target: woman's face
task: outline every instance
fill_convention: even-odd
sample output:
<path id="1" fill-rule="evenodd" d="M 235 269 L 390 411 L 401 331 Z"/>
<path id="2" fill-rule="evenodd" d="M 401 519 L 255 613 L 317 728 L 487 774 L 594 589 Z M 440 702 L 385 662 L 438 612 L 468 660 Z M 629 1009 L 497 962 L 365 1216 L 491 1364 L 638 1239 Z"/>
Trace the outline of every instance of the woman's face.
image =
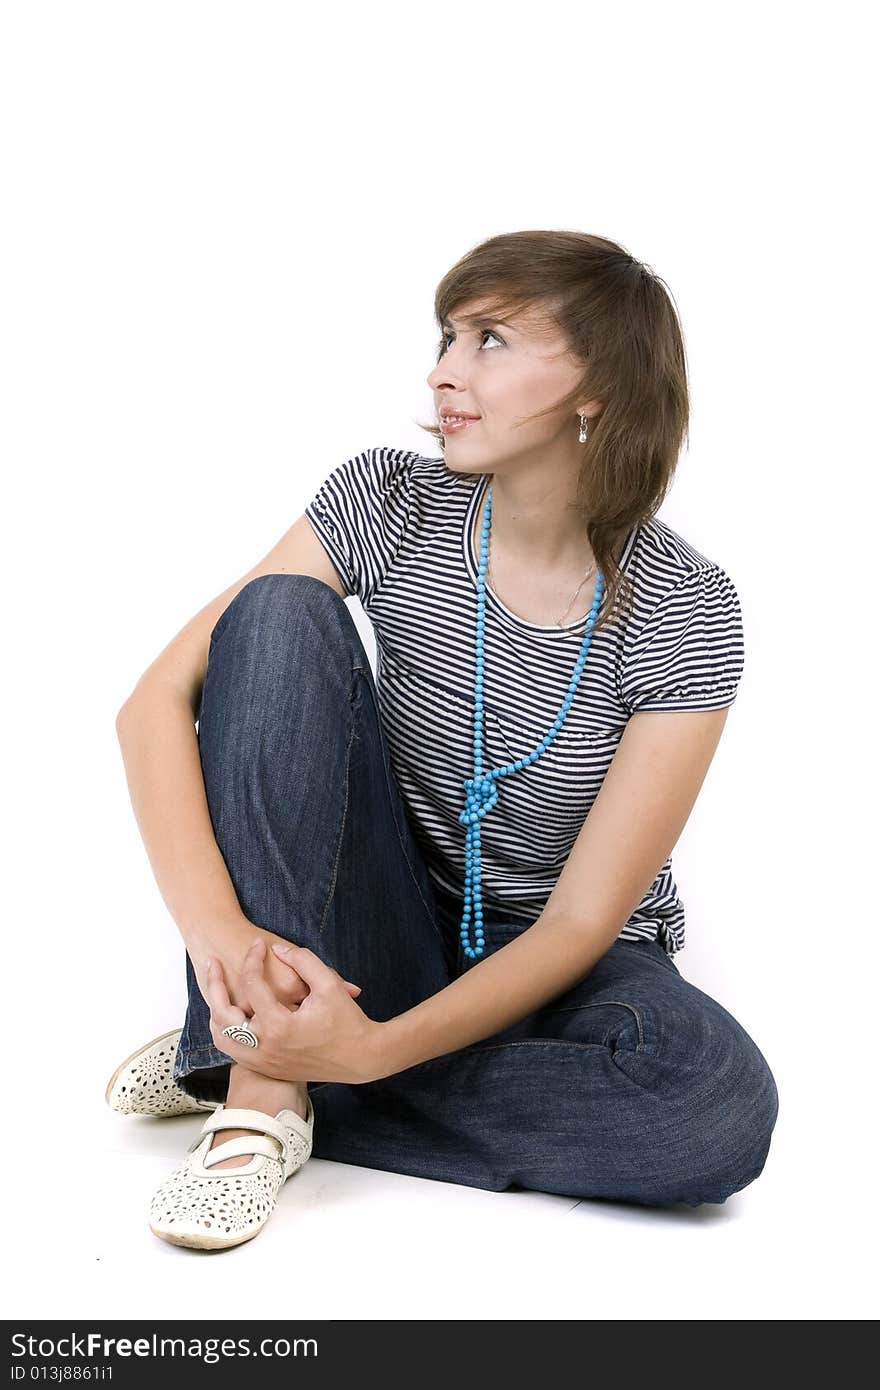
<path id="1" fill-rule="evenodd" d="M 479 303 L 464 304 L 442 327 L 443 353 L 427 380 L 433 392 L 438 418 L 441 406 L 479 416 L 463 430 L 445 434 L 443 455 L 449 467 L 467 472 L 494 471 L 504 460 L 521 460 L 537 450 L 546 465 L 548 448 L 559 447 L 561 459 L 570 456 L 575 460 L 581 447 L 578 441 L 579 419 L 571 406 L 530 422 L 526 417 L 549 406 L 573 388 L 583 375 L 583 368 L 571 352 L 552 319 L 535 308 L 507 323 L 488 317 L 466 327 L 461 317 L 480 312 Z M 600 403 L 590 402 L 580 408 L 591 414 Z"/>

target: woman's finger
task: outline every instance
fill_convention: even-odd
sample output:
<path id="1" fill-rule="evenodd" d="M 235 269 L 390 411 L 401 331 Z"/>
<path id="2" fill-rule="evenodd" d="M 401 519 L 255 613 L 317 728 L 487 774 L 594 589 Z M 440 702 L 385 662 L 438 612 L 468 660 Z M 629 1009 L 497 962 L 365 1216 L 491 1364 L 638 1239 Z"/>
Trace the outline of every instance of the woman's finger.
<path id="1" fill-rule="evenodd" d="M 260 1038 L 260 1026 L 255 1016 L 249 1017 L 241 1008 L 230 1001 L 223 974 L 222 963 L 213 958 L 208 958 L 205 963 L 206 987 L 206 998 L 210 1008 L 209 1024 L 212 1040 L 216 1048 L 237 1061 L 241 1057 L 242 1063 L 250 1050 L 246 1045 L 225 1035 L 223 1030 L 232 1025 L 253 1026 L 256 1036 Z"/>
<path id="2" fill-rule="evenodd" d="M 206 1001 L 209 1006 L 211 1015 L 221 1028 L 236 1023 L 240 1024 L 248 1020 L 243 1010 L 231 1002 L 225 982 L 222 968 L 214 958 L 208 958 L 206 962 Z"/>
<path id="3" fill-rule="evenodd" d="M 283 1019 L 290 1011 L 278 1002 L 277 997 L 265 978 L 265 947 L 262 938 L 257 938 L 247 953 L 240 974 L 240 980 L 250 1005 L 255 1012 L 259 1011 L 261 1018 L 271 1021 Z"/>
<path id="4" fill-rule="evenodd" d="M 207 1001 L 211 1007 L 211 1011 L 217 1015 L 230 1009 L 231 1004 L 222 970 L 218 968 L 217 963 L 214 958 L 209 957 L 205 962 L 205 973 Z"/>

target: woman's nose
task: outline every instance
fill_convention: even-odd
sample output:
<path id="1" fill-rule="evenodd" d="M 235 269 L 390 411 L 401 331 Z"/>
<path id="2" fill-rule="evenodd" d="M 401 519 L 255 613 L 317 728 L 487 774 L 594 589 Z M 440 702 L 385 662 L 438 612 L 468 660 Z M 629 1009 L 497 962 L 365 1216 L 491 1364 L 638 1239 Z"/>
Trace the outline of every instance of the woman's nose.
<path id="1" fill-rule="evenodd" d="M 427 383 L 431 389 L 435 391 L 448 388 L 452 386 L 460 390 L 462 383 L 461 378 L 457 378 L 444 357 L 443 363 L 434 368 L 427 378 Z"/>

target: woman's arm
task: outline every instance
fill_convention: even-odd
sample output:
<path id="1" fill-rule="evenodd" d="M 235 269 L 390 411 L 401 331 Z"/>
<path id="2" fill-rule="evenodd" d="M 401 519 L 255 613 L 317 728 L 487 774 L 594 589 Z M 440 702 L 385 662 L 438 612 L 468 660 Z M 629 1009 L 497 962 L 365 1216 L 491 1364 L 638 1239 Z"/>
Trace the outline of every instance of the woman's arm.
<path id="1" fill-rule="evenodd" d="M 240 590 L 250 581 L 268 573 L 299 573 L 319 578 L 344 597 L 342 583 L 304 514 L 259 562 L 199 611 L 148 667 L 117 715 L 116 728 L 135 816 L 161 894 L 183 938 L 201 988 L 203 984 L 203 958 L 214 953 L 226 963 L 232 995 L 238 991 L 237 973 L 255 933 L 263 933 L 268 943 L 282 940 L 245 917 L 214 833 L 206 792 L 195 722 L 199 711 L 214 627 Z M 296 974 L 273 956 L 270 966 L 272 982 L 284 1004 L 299 1003 L 306 989 Z"/>
<path id="2" fill-rule="evenodd" d="M 191 706 L 186 696 L 159 683 L 135 696 L 119 714 L 116 725 L 134 812 L 160 892 L 178 927 L 191 960 L 199 989 L 205 996 L 206 980 L 203 959 L 212 954 L 223 962 L 232 998 L 238 1003 L 244 996 L 239 977 L 248 949 L 255 937 L 265 935 L 268 945 L 281 939 L 248 919 L 241 908 L 227 866 L 214 836 Z M 288 1006 L 301 1003 L 307 988 L 295 971 L 273 957 L 269 975 L 279 1001 Z"/>
<path id="3" fill-rule="evenodd" d="M 615 934 L 591 931 L 565 920 L 541 917 L 517 938 L 483 960 L 429 999 L 380 1025 L 377 1060 L 370 1079 L 379 1079 L 488 1037 L 521 1020 L 582 978 L 610 946 Z"/>
<path id="4" fill-rule="evenodd" d="M 131 698 L 117 716 L 116 727 L 134 813 L 160 892 L 192 956 L 208 953 L 208 943 L 243 924 L 245 920 L 227 868 L 216 841 L 209 812 L 192 709 L 188 697 L 172 687 L 156 684 Z"/>
<path id="5" fill-rule="evenodd" d="M 524 1018 L 578 982 L 609 949 L 670 854 L 687 821 L 718 745 L 729 710 L 645 711 L 630 718 L 599 792 L 541 916 L 520 935 L 437 993 L 406 1012 L 378 1025 L 374 1080 L 489 1037 Z"/>
<path id="6" fill-rule="evenodd" d="M 159 686 L 129 702 L 116 721 L 133 808 L 161 894 L 182 935 L 201 991 L 206 996 L 205 957 L 214 956 L 222 963 L 233 1002 L 240 1004 L 246 995 L 240 977 L 245 958 L 256 937 L 264 939 L 267 947 L 285 940 L 245 916 L 213 830 L 190 701 L 170 687 Z M 286 1006 L 299 1005 L 309 991 L 294 967 L 269 953 L 268 978 L 279 1002 Z M 362 992 L 360 986 L 340 981 L 351 998 Z"/>

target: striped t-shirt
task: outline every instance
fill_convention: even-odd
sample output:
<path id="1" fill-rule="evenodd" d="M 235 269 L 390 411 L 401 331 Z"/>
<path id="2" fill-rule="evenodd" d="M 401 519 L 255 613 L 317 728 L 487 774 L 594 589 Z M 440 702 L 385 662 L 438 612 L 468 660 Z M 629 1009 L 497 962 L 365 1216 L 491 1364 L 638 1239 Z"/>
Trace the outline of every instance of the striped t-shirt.
<path id="1" fill-rule="evenodd" d="M 464 778 L 473 776 L 474 672 L 478 564 L 472 536 L 478 508 L 481 516 L 490 476 L 466 477 L 448 470 L 444 458 L 376 446 L 338 465 L 304 509 L 350 596 L 357 596 L 374 627 L 380 716 L 393 768 L 415 836 L 434 885 L 461 902 L 465 876 Z M 594 635 L 571 706 L 555 738 L 535 762 L 497 781 L 498 801 L 480 822 L 483 906 L 525 926 L 540 916 L 604 779 L 630 714 L 644 710 L 715 709 L 733 704 L 745 660 L 739 597 L 728 575 L 656 516 L 631 528 L 618 561 L 634 587 L 634 606 Z M 586 615 L 567 627 L 535 625 L 510 612 L 487 586 L 484 639 L 483 772 L 531 754 L 560 712 L 584 635 Z M 670 956 L 685 945 L 685 909 L 672 876 L 671 854 L 618 935 L 627 939 L 657 939 Z"/>

